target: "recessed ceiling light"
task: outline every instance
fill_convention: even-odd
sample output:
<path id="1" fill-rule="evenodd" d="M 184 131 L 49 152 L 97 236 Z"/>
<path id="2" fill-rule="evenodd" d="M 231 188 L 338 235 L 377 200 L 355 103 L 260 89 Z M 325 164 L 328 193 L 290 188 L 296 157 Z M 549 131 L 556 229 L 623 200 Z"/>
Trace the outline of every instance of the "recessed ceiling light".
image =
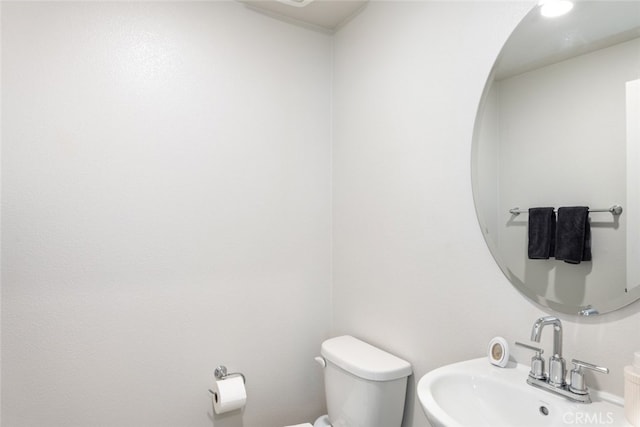
<path id="1" fill-rule="evenodd" d="M 540 5 L 540 12 L 542 16 L 547 17 L 556 17 L 561 16 L 571 11 L 574 5 L 572 1 L 566 0 L 543 0 L 539 3 Z"/>

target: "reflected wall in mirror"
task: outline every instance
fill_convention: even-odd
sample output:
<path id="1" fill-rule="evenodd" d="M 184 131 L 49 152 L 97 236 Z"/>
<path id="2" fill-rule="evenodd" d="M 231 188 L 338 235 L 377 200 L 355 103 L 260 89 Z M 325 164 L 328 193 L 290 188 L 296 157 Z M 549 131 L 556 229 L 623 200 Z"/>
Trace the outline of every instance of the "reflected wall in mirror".
<path id="1" fill-rule="evenodd" d="M 539 7 L 534 7 L 513 32 L 503 49 L 487 83 L 476 121 L 472 154 L 473 189 L 477 215 L 488 246 L 501 269 L 516 288 L 533 301 L 560 312 L 587 315 L 610 312 L 640 298 L 640 67 L 640 2 L 597 1 L 593 2 L 578 2 L 569 14 L 554 19 L 541 16 Z M 588 206 L 593 209 L 604 209 L 616 204 L 624 208 L 622 215 L 590 212 L 592 261 L 570 264 L 557 260 L 532 260 L 527 257 L 528 223 L 527 208 L 534 207 Z M 509 210 L 516 207 L 525 210 L 523 214 L 511 214 Z"/>

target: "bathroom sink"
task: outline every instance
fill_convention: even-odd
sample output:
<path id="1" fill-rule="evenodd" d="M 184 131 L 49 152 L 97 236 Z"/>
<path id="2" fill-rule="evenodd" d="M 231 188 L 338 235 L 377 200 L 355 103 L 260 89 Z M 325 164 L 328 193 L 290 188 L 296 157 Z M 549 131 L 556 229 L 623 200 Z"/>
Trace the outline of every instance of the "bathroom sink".
<path id="1" fill-rule="evenodd" d="M 491 365 L 486 357 L 448 365 L 429 372 L 420 379 L 417 388 L 418 398 L 428 419 L 433 427 L 456 427 L 481 426 L 500 427 L 527 426 L 534 427 L 580 425 L 599 425 L 632 427 L 624 417 L 623 399 L 607 393 L 591 391 L 592 403 L 588 404 L 572 402 L 565 398 L 531 386 L 526 383 L 529 367 L 511 362 L 504 368 Z"/>

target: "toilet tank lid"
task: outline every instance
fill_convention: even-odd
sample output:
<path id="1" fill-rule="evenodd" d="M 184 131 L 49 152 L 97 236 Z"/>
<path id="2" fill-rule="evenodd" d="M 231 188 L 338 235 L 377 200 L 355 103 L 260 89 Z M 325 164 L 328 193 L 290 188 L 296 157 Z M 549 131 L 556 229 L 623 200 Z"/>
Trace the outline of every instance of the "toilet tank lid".
<path id="1" fill-rule="evenodd" d="M 345 370 L 361 378 L 376 381 L 388 381 L 400 378 L 407 377 L 412 374 L 412 368 L 410 363 L 360 340 L 348 335 L 328 339 L 321 345 L 321 353 L 324 358 Z"/>

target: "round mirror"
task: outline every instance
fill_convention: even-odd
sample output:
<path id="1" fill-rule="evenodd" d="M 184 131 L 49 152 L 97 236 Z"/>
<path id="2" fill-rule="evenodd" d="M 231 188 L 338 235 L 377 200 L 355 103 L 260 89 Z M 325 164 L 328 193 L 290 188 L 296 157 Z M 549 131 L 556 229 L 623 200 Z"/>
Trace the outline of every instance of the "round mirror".
<path id="1" fill-rule="evenodd" d="M 591 315 L 613 311 L 640 298 L 640 1 L 585 1 L 575 3 L 568 13 L 554 17 L 542 16 L 544 6 L 537 5 L 526 15 L 505 44 L 488 80 L 476 120 L 472 156 L 473 192 L 478 219 L 489 248 L 501 269 L 516 288 L 533 301 L 560 312 L 581 315 Z M 567 248 L 591 251 L 591 255 L 569 261 L 557 254 Z M 558 215 L 559 207 L 588 207 L 588 215 L 581 220 L 566 208 Z M 529 208 L 555 208 L 541 217 L 538 210 L 529 216 Z M 529 246 L 541 244 L 546 251 L 540 256 Z M 581 232 L 565 235 L 566 230 L 577 228 Z"/>

